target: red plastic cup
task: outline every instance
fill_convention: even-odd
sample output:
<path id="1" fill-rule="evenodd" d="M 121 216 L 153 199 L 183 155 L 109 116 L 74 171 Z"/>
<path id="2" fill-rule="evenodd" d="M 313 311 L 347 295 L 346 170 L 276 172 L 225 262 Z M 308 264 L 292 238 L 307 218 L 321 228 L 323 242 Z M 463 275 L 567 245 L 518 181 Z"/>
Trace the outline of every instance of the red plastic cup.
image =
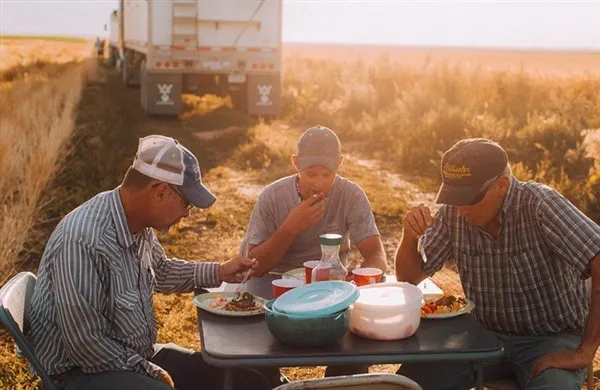
<path id="1" fill-rule="evenodd" d="M 303 263 L 304 268 L 305 272 L 305 284 L 307 284 L 311 283 L 312 279 L 312 269 L 318 265 L 320 261 L 321 260 L 314 260 L 312 261 L 307 261 Z"/>
<path id="2" fill-rule="evenodd" d="M 284 293 L 294 288 L 303 284 L 302 280 L 296 279 L 278 279 L 272 281 L 273 292 L 273 296 L 275 299 Z"/>
<path id="3" fill-rule="evenodd" d="M 367 267 L 365 268 L 356 268 L 352 271 L 353 273 L 353 278 L 355 282 L 358 287 L 377 283 L 381 282 L 382 275 L 383 273 L 380 269 L 376 268 Z"/>
<path id="4" fill-rule="evenodd" d="M 331 266 L 326 266 L 326 267 L 314 269 L 313 267 L 311 277 L 315 277 L 316 282 L 317 281 L 326 281 L 330 280 L 331 270 Z"/>

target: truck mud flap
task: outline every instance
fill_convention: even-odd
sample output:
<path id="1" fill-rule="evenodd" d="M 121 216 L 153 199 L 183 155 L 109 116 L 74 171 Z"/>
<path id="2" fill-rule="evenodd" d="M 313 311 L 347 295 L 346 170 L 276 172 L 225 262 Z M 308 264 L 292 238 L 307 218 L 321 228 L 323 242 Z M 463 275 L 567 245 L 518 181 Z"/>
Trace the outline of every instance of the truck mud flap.
<path id="1" fill-rule="evenodd" d="M 276 74 L 266 75 L 257 75 L 249 74 L 247 80 L 248 114 L 259 116 L 275 116 L 279 115 L 280 109 L 280 98 L 281 94 L 280 79 L 280 73 Z"/>
<path id="2" fill-rule="evenodd" d="M 142 81 L 143 85 L 141 89 L 142 97 L 142 107 L 146 113 L 156 115 L 178 115 L 183 111 L 182 96 L 182 74 L 156 73 L 146 71 L 142 73 Z"/>

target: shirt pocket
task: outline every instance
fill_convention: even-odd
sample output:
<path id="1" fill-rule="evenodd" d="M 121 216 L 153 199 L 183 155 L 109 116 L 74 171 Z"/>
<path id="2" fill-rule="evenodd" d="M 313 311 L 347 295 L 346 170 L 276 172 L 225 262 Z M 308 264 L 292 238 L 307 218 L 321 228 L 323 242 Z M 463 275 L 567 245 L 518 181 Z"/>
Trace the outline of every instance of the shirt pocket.
<path id="1" fill-rule="evenodd" d="M 119 293 L 115 296 L 115 325 L 116 335 L 125 338 L 135 337 L 146 328 L 143 311 L 143 306 L 140 297 L 140 292 L 134 289 L 130 289 Z"/>
<path id="2" fill-rule="evenodd" d="M 454 256 L 456 264 L 464 289 L 473 288 L 477 289 L 481 286 L 482 280 L 486 279 L 484 274 L 487 268 L 486 264 L 481 252 L 475 249 L 460 248 Z"/>
<path id="3" fill-rule="evenodd" d="M 511 291 L 514 293 L 525 293 L 526 295 L 520 298 L 525 301 L 533 299 L 538 300 L 541 292 L 549 288 L 552 283 L 553 277 L 553 273 L 550 269 L 549 264 L 532 250 L 525 250 L 510 255 L 510 271 Z"/>

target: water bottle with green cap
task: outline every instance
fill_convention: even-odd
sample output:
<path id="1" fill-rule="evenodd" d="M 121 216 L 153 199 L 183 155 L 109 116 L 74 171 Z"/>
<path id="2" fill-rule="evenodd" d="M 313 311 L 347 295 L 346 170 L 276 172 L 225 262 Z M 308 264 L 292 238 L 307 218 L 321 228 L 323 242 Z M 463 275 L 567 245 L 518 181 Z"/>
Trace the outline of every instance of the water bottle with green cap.
<path id="1" fill-rule="evenodd" d="M 338 234 L 324 234 L 319 236 L 320 239 L 321 251 L 322 252 L 320 261 L 316 267 L 312 271 L 312 282 L 335 280 L 345 281 L 348 273 L 347 268 L 342 264 L 339 256 L 339 252 L 342 239 L 342 236 Z"/>

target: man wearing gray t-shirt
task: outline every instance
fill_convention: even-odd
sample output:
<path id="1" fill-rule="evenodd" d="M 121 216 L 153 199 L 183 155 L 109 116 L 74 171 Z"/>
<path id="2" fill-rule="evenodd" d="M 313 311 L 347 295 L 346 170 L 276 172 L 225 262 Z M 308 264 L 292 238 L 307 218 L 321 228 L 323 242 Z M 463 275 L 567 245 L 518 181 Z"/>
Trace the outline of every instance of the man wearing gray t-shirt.
<path id="1" fill-rule="evenodd" d="M 357 246 L 363 258 L 362 267 L 374 267 L 386 272 L 386 256 L 366 193 L 356 184 L 336 174 L 343 161 L 340 142 L 334 131 L 322 126 L 315 126 L 305 131 L 300 138 L 297 147 L 297 153 L 291 157 L 293 164 L 298 171 L 295 175 L 282 178 L 267 186 L 259 196 L 250 219 L 247 233 L 239 252 L 258 260 L 260 265 L 255 274 L 260 275 L 273 271 L 282 272 L 302 267 L 304 262 L 310 260 L 320 260 L 321 254 L 319 235 L 326 233 L 337 233 L 343 236 L 340 252 L 340 260 L 345 265 L 351 243 Z"/>

